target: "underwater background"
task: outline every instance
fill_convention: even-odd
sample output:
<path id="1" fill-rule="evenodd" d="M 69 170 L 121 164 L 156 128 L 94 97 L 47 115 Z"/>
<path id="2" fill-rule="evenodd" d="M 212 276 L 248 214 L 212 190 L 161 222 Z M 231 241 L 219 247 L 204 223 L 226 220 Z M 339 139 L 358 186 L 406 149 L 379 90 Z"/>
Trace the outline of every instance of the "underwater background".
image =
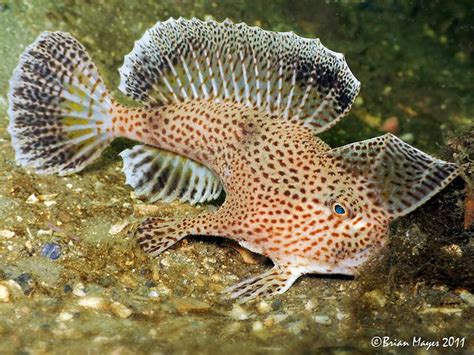
<path id="1" fill-rule="evenodd" d="M 0 353 L 224 353 L 370 353 L 374 351 L 399 353 L 428 352 L 467 353 L 473 350 L 474 264 L 473 228 L 466 224 L 465 214 L 473 213 L 474 105 L 474 7 L 472 1 L 168 1 L 0 0 Z M 219 291 L 240 279 L 261 273 L 269 263 L 218 239 L 190 238 L 155 260 L 148 259 L 134 243 L 133 230 L 144 216 L 173 216 L 194 214 L 216 206 L 191 207 L 180 203 L 150 205 L 135 199 L 125 184 L 118 153 L 131 142 L 117 141 L 92 168 L 68 177 L 38 176 L 16 166 L 8 132 L 7 101 L 8 81 L 22 51 L 44 30 L 68 31 L 86 46 L 113 95 L 122 103 L 134 104 L 118 91 L 118 69 L 134 44 L 156 21 L 179 16 L 241 21 L 273 31 L 292 31 L 304 37 L 318 37 L 327 48 L 344 54 L 353 73 L 362 83 L 361 91 L 350 113 L 340 123 L 320 136 L 333 147 L 391 132 L 416 147 L 441 158 L 463 164 L 465 173 L 428 203 L 392 225 L 389 246 L 355 278 L 309 276 L 301 278 L 288 292 L 275 298 L 241 305 L 219 300 Z M 415 335 L 428 342 L 440 341 L 440 346 L 426 347 L 400 346 L 372 347 L 371 338 L 387 336 L 392 340 L 411 341 Z M 453 344 L 443 348 L 443 337 L 453 337 Z"/>

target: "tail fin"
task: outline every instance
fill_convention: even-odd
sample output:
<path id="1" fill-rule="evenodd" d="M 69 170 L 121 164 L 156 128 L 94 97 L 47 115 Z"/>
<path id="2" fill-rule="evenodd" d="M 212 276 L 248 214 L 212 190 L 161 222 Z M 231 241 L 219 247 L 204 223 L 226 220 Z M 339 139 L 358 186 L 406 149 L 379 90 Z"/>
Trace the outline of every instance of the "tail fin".
<path id="1" fill-rule="evenodd" d="M 83 46 L 69 34 L 60 32 L 44 32 L 23 53 L 10 81 L 9 104 L 10 123 L 8 128 L 16 154 L 16 160 L 20 165 L 32 168 L 38 173 L 46 174 L 57 173 L 61 175 L 67 175 L 81 170 L 99 156 L 102 151 L 113 138 L 112 131 L 112 116 L 114 101 L 108 94 L 102 79 Z"/>

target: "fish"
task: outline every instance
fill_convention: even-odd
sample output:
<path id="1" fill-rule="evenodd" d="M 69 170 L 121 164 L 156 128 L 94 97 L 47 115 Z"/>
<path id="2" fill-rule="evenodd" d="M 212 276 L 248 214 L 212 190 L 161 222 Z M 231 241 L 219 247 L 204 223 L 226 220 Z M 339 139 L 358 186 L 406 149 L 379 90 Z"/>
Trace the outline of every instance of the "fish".
<path id="1" fill-rule="evenodd" d="M 300 276 L 313 273 L 354 275 L 366 261 L 387 243 L 389 223 L 420 206 L 442 189 L 459 174 L 458 165 L 432 157 L 389 133 L 377 137 L 332 148 L 318 137 L 347 114 L 360 90 L 360 83 L 352 73 L 343 54 L 326 49 L 319 39 L 304 38 L 292 32 L 274 32 L 227 20 L 171 19 L 157 23 L 139 39 L 119 70 L 120 80 L 119 90 L 137 102 L 136 106 L 124 106 L 112 97 L 85 47 L 70 34 L 62 32 L 43 32 L 23 53 L 10 81 L 9 102 L 9 132 L 17 163 L 40 174 L 68 175 L 79 172 L 98 158 L 103 150 L 116 138 L 123 137 L 139 143 L 120 154 L 127 183 L 134 189 L 136 196 L 151 201 L 179 201 L 193 205 L 214 202 L 225 190 L 225 200 L 217 210 L 169 220 L 151 217 L 144 220 L 136 230 L 136 241 L 149 256 L 158 256 L 189 235 L 215 236 L 232 239 L 245 248 L 272 259 L 273 266 L 261 274 L 224 289 L 223 296 L 240 302 L 285 293 Z"/>

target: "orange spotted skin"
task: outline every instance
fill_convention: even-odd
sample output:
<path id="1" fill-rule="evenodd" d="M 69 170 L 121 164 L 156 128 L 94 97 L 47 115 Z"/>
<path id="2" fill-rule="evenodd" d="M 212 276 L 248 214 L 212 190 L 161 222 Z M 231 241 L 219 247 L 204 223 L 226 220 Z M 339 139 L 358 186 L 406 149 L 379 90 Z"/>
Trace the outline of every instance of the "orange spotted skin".
<path id="1" fill-rule="evenodd" d="M 191 158 L 209 167 L 220 177 L 226 192 L 226 201 L 217 212 L 182 222 L 181 228 L 186 229 L 188 234 L 223 236 L 234 239 L 247 248 L 271 258 L 276 265 L 291 267 L 306 272 L 353 274 L 361 263 L 367 259 L 370 250 L 382 245 L 390 218 L 368 198 L 364 183 L 342 169 L 335 158 L 324 155 L 330 148 L 313 134 L 311 130 L 296 122 L 282 120 L 231 102 L 192 101 L 150 110 L 117 108 L 115 131 L 126 137 Z M 343 201 L 348 208 L 347 214 L 341 217 L 333 212 L 332 205 L 336 201 Z"/>

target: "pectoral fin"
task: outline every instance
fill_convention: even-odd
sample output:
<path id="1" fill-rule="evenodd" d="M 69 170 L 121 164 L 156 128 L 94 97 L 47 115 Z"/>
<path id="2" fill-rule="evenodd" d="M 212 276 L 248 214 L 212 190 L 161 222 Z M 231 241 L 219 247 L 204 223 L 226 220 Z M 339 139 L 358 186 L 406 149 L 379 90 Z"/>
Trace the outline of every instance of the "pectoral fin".
<path id="1" fill-rule="evenodd" d="M 296 273 L 289 269 L 282 268 L 278 266 L 276 266 L 271 269 L 258 276 L 250 278 L 230 287 L 226 288 L 223 292 L 225 298 L 238 299 L 240 304 L 257 297 L 266 297 L 284 293 L 295 281 L 300 275 L 300 273 Z"/>
<path id="2" fill-rule="evenodd" d="M 327 154 L 337 168 L 342 168 L 360 180 L 367 189 L 367 196 L 374 201 L 376 205 L 382 205 L 388 213 L 394 217 L 402 216 L 410 212 L 425 202 L 441 190 L 459 174 L 459 168 L 456 164 L 437 159 L 409 145 L 391 134 L 387 134 L 379 137 L 351 144 L 331 150 Z"/>

